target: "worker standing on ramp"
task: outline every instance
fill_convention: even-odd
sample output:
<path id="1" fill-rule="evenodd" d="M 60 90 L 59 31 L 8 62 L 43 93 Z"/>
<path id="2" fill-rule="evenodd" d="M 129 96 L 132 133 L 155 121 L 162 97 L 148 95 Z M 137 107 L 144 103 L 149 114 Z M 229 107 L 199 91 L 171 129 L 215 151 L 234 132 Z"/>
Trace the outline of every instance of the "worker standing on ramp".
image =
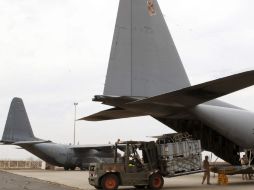
<path id="1" fill-rule="evenodd" d="M 206 179 L 207 179 L 207 184 L 210 185 L 211 184 L 210 181 L 210 165 L 208 160 L 208 156 L 205 156 L 205 161 L 204 159 L 203 163 L 204 174 L 202 182 L 203 185 Z"/>

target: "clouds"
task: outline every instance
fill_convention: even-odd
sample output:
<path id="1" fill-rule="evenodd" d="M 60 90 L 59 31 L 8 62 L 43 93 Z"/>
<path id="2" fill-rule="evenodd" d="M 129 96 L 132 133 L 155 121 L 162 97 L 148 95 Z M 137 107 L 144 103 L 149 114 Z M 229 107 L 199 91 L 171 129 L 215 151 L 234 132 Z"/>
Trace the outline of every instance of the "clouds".
<path id="1" fill-rule="evenodd" d="M 93 95 L 102 94 L 110 50 L 118 4 L 118 0 L 104 1 L 60 0 L 18 0 L 14 1 L 0 0 L 0 127 L 0 135 L 2 133 L 11 99 L 16 96 L 23 97 L 35 134 L 39 137 L 62 143 L 72 142 L 73 111 L 73 102 L 79 101 L 78 112 L 79 117 L 107 108 L 91 101 Z M 202 82 L 253 68 L 254 16 L 252 9 L 254 3 L 250 0 L 159 0 L 161 7 L 186 70 L 193 84 Z M 77 122 L 78 139 L 79 143 L 103 143 L 121 138 L 128 139 L 142 139 L 146 136 L 170 132 L 168 128 L 151 118 L 135 118 L 115 121 L 99 122 Z M 225 100 L 253 111 L 254 103 L 249 101 L 254 94 L 253 87 L 223 98 Z M 17 155 L 13 148 L 0 148 L 0 158 L 15 158 Z M 21 151 L 21 157 L 31 156 Z M 3 150 L 8 153 L 3 155 Z"/>

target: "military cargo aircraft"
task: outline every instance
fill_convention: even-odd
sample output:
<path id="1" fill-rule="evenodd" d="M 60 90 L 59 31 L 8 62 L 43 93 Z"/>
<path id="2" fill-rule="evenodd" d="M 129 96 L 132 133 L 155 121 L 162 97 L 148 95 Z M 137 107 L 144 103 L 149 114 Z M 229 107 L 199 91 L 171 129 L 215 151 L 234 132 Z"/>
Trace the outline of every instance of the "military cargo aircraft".
<path id="1" fill-rule="evenodd" d="M 219 157 L 234 165 L 239 164 L 239 152 L 243 149 L 254 149 L 254 113 L 216 99 L 220 97 L 253 85 L 254 83 L 254 72 L 253 70 L 218 79 L 200 84 L 192 86 L 189 80 L 182 63 L 159 6 L 157 0 L 120 0 L 113 40 L 103 95 L 96 95 L 93 100 L 114 107 L 80 119 L 91 121 L 98 121 L 141 116 L 147 115 L 152 117 L 178 132 L 188 132 L 194 137 L 201 140 L 202 148 L 206 150 L 214 153 Z"/>
<path id="2" fill-rule="evenodd" d="M 81 169 L 87 169 L 90 163 L 111 161 L 114 156 L 114 152 L 112 148 L 113 145 L 108 144 L 102 145 L 68 145 L 58 144 L 47 140 L 43 140 L 38 138 L 34 136 L 27 114 L 23 103 L 22 99 L 18 98 L 14 98 L 12 101 L 9 112 L 1 142 L 8 145 L 17 145 L 35 155 L 50 164 L 55 166 L 64 167 L 65 170 L 74 170 L 77 166 Z"/>

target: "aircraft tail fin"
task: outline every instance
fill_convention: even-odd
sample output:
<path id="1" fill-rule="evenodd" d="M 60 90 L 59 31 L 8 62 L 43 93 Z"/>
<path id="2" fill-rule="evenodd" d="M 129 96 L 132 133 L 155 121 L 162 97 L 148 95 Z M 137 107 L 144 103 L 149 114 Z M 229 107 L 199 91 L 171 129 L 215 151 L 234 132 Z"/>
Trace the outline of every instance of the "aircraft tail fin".
<path id="1" fill-rule="evenodd" d="M 167 26 L 157 0 L 120 0 L 111 51 L 106 79 L 104 90 L 104 95 L 115 96 L 135 96 L 150 97 L 188 87 L 190 84 L 186 73 L 181 61 L 174 43 Z"/>
<path id="2" fill-rule="evenodd" d="M 40 140 L 34 136 L 28 117 L 25 108 L 24 104 L 21 98 L 14 98 L 11 103 L 4 131 L 1 142 L 6 143 L 12 143 L 20 141 L 35 141 Z"/>

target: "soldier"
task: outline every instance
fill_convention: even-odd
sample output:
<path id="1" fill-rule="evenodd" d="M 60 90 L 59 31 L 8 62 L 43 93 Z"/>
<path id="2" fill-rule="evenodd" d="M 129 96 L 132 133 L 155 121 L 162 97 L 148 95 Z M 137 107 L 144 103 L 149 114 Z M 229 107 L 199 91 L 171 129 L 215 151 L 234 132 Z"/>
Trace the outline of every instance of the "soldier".
<path id="1" fill-rule="evenodd" d="M 205 156 L 205 160 L 203 162 L 204 176 L 203 175 L 202 185 L 207 178 L 207 184 L 210 185 L 211 184 L 210 181 L 210 165 L 208 160 L 208 156 Z"/>
<path id="2" fill-rule="evenodd" d="M 242 155 L 244 156 L 240 159 L 241 164 L 243 169 L 246 169 L 248 164 L 248 159 L 246 155 Z M 247 180 L 247 174 L 242 174 L 242 178 L 243 180 Z"/>

